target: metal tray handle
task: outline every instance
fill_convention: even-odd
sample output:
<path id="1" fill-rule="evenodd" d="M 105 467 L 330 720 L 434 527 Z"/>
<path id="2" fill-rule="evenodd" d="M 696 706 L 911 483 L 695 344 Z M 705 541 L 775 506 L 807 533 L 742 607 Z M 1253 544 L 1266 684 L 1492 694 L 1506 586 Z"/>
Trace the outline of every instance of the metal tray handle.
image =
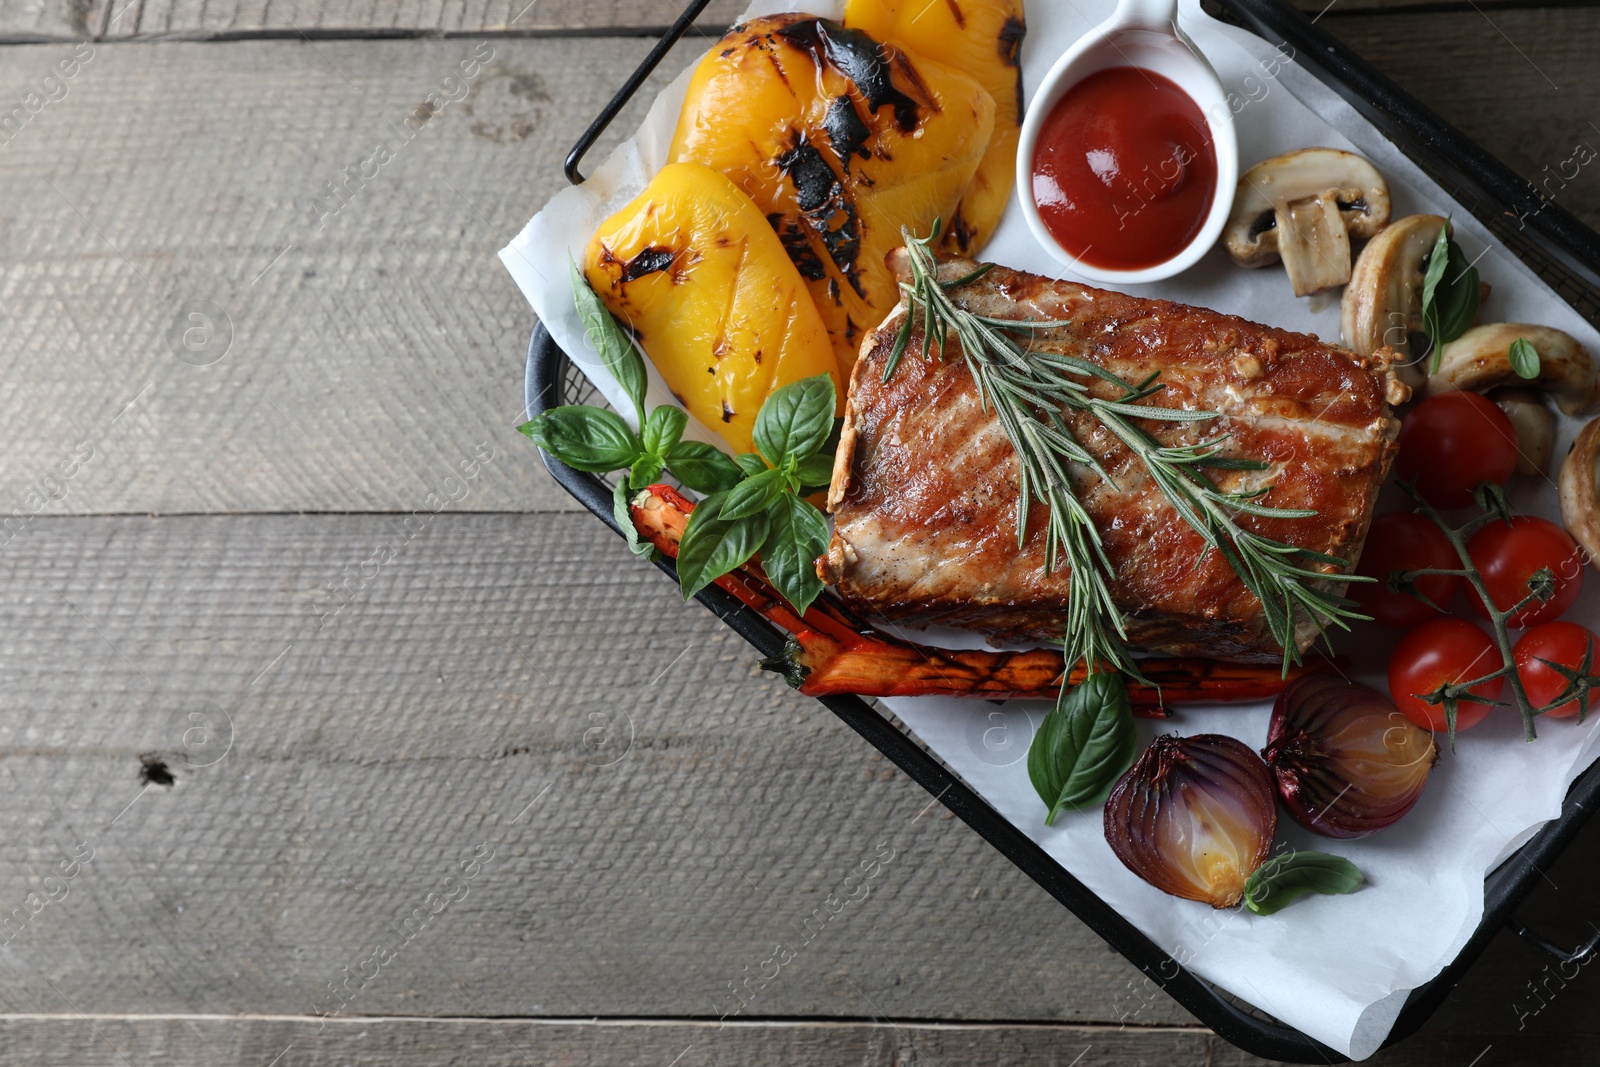
<path id="1" fill-rule="evenodd" d="M 1514 915 L 1506 920 L 1505 926 L 1529 944 L 1550 956 L 1563 965 L 1570 964 L 1585 965 L 1600 947 L 1600 927 L 1596 927 L 1596 935 L 1575 949 L 1567 950 L 1530 928 Z"/>
<path id="2" fill-rule="evenodd" d="M 564 173 L 571 184 L 578 185 L 585 180 L 579 169 L 582 160 L 671 49 L 687 32 L 708 4 L 710 0 L 692 0 L 678 18 L 590 125 L 570 152 L 565 162 Z"/>

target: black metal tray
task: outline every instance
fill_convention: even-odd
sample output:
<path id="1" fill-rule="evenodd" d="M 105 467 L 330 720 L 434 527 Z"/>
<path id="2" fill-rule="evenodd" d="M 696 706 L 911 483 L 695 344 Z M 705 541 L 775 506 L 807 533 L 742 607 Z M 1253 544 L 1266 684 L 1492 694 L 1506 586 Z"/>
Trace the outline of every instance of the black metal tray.
<path id="1" fill-rule="evenodd" d="M 1591 322 L 1600 323 L 1600 236 L 1561 208 L 1541 199 L 1533 187 L 1282 0 L 1207 0 L 1211 13 L 1293 51 L 1294 58 L 1346 99 Z M 825 697 L 824 704 L 1217 1034 L 1253 1055 L 1297 1063 L 1346 1063 L 1345 1056 L 1188 972 L 991 807 L 887 715 L 859 697 Z M 1574 782 L 1559 817 L 1547 824 L 1486 879 L 1484 919 L 1459 954 L 1434 980 L 1412 991 L 1384 1046 L 1412 1035 L 1437 1008 L 1499 930 L 1506 927 L 1560 961 L 1585 960 L 1600 947 L 1600 937 L 1569 951 L 1523 925 L 1513 914 L 1538 879 L 1588 819 L 1600 793 L 1599 762 Z M 526 394 L 530 416 L 555 405 L 605 402 L 540 325 L 534 332 L 527 363 Z M 587 130 L 567 159 L 566 176 L 578 184 L 582 159 L 710 1 L 694 0 Z M 762 618 L 713 585 L 696 598 L 767 658 L 780 654 L 785 639 Z M 567 491 L 616 532 L 610 486 L 598 476 L 577 472 L 544 454 L 546 468 Z M 663 560 L 656 565 L 676 580 L 673 561 Z"/>

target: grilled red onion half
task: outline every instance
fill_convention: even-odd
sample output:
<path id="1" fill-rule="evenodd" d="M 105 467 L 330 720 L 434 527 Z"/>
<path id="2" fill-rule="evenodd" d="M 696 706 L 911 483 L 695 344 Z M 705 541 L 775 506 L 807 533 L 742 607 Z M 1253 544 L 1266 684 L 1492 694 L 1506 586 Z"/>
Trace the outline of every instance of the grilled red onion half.
<path id="1" fill-rule="evenodd" d="M 1415 805 L 1440 754 L 1431 733 L 1408 721 L 1385 696 L 1371 689 L 1328 674 L 1312 674 L 1295 681 L 1279 695 L 1273 711 L 1264 757 L 1276 777 L 1278 791 L 1292 817 L 1305 828 L 1328 837 L 1347 839 L 1362 837 L 1394 824 Z"/>
<path id="2" fill-rule="evenodd" d="M 1105 806 L 1104 825 L 1107 841 L 1122 863 L 1145 881 L 1171 895 L 1207 903 L 1220 909 L 1238 905 L 1251 874 L 1268 858 L 1277 823 L 1276 795 L 1270 771 L 1253 750 L 1234 738 L 1215 734 L 1186 737 L 1167 735 L 1156 738 L 1114 788 Z"/>

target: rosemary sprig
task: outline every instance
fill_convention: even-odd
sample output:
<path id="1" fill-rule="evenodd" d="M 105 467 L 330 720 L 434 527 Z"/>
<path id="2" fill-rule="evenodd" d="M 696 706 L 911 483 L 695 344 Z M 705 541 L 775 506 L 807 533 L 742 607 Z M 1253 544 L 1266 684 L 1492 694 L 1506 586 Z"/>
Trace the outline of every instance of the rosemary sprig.
<path id="1" fill-rule="evenodd" d="M 980 315 L 957 305 L 947 292 L 979 280 L 992 264 L 952 281 L 941 281 L 933 245 L 941 231 L 938 223 L 926 240 L 904 231 L 912 281 L 901 286 L 908 310 L 885 368 L 885 381 L 894 374 L 920 321 L 923 359 L 942 358 L 953 335 L 979 391 L 980 402 L 995 413 L 1018 458 L 1020 482 L 1017 506 L 1018 547 L 1026 543 L 1029 512 L 1036 501 L 1047 506 L 1046 568 L 1053 571 L 1064 559 L 1072 571 L 1063 648 L 1067 663 L 1114 667 L 1138 679 L 1137 663 L 1128 653 L 1124 620 L 1111 595 L 1113 568 L 1072 480 L 1072 465 L 1087 468 L 1115 488 L 1115 480 L 1075 437 L 1065 417 L 1068 411 L 1091 415 L 1137 457 L 1174 510 L 1225 560 L 1262 604 L 1270 632 L 1284 649 L 1284 669 L 1299 661 L 1296 636 L 1300 619 L 1308 617 L 1324 635 L 1329 624 L 1348 629 L 1347 620 L 1360 619 L 1349 600 L 1324 590 L 1323 584 L 1366 580 L 1353 575 L 1315 570 L 1316 565 L 1345 566 L 1344 559 L 1293 546 L 1239 526 L 1238 515 L 1283 519 L 1311 517 L 1315 512 L 1271 507 L 1256 502 L 1271 486 L 1245 492 L 1224 492 L 1203 473 L 1206 468 L 1265 471 L 1267 463 L 1221 455 L 1229 437 L 1224 433 L 1191 445 L 1162 445 L 1139 421 L 1198 423 L 1219 419 L 1216 412 L 1166 408 L 1142 403 L 1163 388 L 1158 373 L 1134 384 L 1086 358 L 1024 346 L 1031 333 L 1069 325 L 1059 321 L 1002 319 Z M 1121 391 L 1113 400 L 1091 392 L 1096 379 Z"/>

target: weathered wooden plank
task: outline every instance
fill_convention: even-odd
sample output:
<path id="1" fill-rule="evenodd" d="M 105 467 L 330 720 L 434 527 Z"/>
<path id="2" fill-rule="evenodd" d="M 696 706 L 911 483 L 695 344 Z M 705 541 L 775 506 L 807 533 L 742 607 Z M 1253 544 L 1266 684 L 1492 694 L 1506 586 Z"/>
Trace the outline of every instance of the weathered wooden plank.
<path id="1" fill-rule="evenodd" d="M 645 41 L 447 41 L 30 46 L 9 50 L 7 72 L 22 83 L 87 47 L 62 98 L 31 116 L 0 151 L 0 173 L 9 191 L 0 212 L 9 239 L 0 254 L 0 305 L 7 341 L 0 356 L 0 397 L 15 412 L 0 465 L 0 511 L 8 510 L 82 441 L 103 443 L 96 461 L 56 506 L 74 511 L 409 510 L 420 505 L 465 454 L 486 438 L 512 456 L 532 315 L 495 254 L 558 187 L 564 150 L 609 96 L 620 69 L 649 47 Z M 570 506 L 524 446 L 451 508 L 493 510 Z"/>
<path id="2" fill-rule="evenodd" d="M 0 40 L 11 41 L 73 40 L 96 39 L 108 32 L 108 0 L 24 0 L 0 5 Z M 128 21 L 120 18 L 119 24 Z"/>
<path id="3" fill-rule="evenodd" d="M 1342 3 L 1320 22 L 1419 98 L 1592 227 L 1600 227 L 1600 166 L 1593 162 L 1600 147 L 1600 82 L 1592 76 L 1592 58 L 1600 44 L 1600 13 L 1591 8 L 1366 16 L 1344 16 Z"/>
<path id="4" fill-rule="evenodd" d="M 322 3 L 305 0 L 83 0 L 27 0 L 0 5 L 0 41 L 81 40 L 207 40 L 270 36 L 312 38 L 469 35 L 610 34 L 658 33 L 677 19 L 685 7 L 683 0 L 398 0 L 344 0 Z M 697 23 L 701 32 L 718 33 L 746 7 L 745 0 L 712 0 Z"/>
<path id="5" fill-rule="evenodd" d="M 339 1007 L 331 992 L 387 941 L 399 956 L 350 1000 L 354 1014 L 715 1016 L 735 1005 L 727 984 L 760 972 L 780 940 L 800 951 L 750 1004 L 755 1015 L 1093 1020 L 1135 1010 L 1133 969 L 940 807 L 841 725 L 757 669 L 755 653 L 698 606 L 676 604 L 669 584 L 586 516 L 438 516 L 411 538 L 388 517 L 38 518 L 0 551 L 0 931 L 0 1012 L 54 1012 L 52 981 L 84 1012 L 312 1013 Z M 484 842 L 495 851 L 478 876 L 408 944 L 406 922 Z M 80 841 L 94 852 L 60 900 L 29 916 L 26 899 Z M 829 912 L 826 898 L 874 856 L 881 861 L 856 901 Z M 1182 1022 L 1184 1012 L 1147 993 L 1141 1023 Z M 176 783 L 143 787 L 158 759 Z"/>
<path id="6" fill-rule="evenodd" d="M 9 1063 L 86 1067 L 156 1063 L 223 1063 L 265 1065 L 281 1054 L 280 1067 L 357 1062 L 379 1064 L 470 1064 L 481 1067 L 559 1064 L 569 1067 L 693 1067 L 770 1063 L 806 1067 L 852 1063 L 867 1067 L 907 1067 L 937 1064 L 981 1064 L 1000 1067 L 1076 1064 L 1081 1067 L 1131 1067 L 1136 1063 L 1235 1064 L 1216 1037 L 1192 1030 L 1132 1031 L 1016 1026 L 796 1022 L 719 1027 L 713 1023 L 648 1020 L 431 1020 L 363 1018 L 332 1023 L 319 1033 L 314 1021 L 280 1018 L 257 1019 L 104 1017 L 0 1019 L 0 1054 Z"/>
<path id="7" fill-rule="evenodd" d="M 684 0 L 474 0 L 465 3 L 436 0 L 342 0 L 330 3 L 307 0 L 230 0 L 220 3 L 185 0 L 115 0 L 115 11 L 134 9 L 112 32 L 112 36 L 197 38 L 302 33 L 312 36 L 368 36 L 402 34 L 530 34 L 556 32 L 622 33 L 658 30 L 675 22 L 686 6 Z M 747 6 L 744 0 L 712 0 L 698 23 L 715 33 L 730 23 Z"/>
<path id="8" fill-rule="evenodd" d="M 844 1062 L 870 1067 L 911 1067 L 940 1064 L 982 1064 L 986 1067 L 1130 1067 L 1145 1064 L 1257 1067 L 1273 1062 L 1246 1055 L 1208 1031 L 1185 1028 L 1122 1028 L 1014 1023 L 932 1023 L 920 1020 L 715 1022 L 694 1020 L 353 1017 L 322 1021 L 312 1017 L 268 1016 L 58 1014 L 0 1016 L 0 1057 L 36 1067 L 131 1067 L 139 1064 L 210 1063 L 306 1065 L 361 1063 L 408 1065 L 471 1064 L 475 1067 L 525 1067 L 550 1063 L 571 1067 L 745 1067 L 753 1063 L 777 1063 L 792 1067 L 833 1067 Z M 1461 1030 L 1419 1038 L 1365 1061 L 1377 1067 L 1460 1067 L 1475 1060 L 1515 1067 L 1587 1062 L 1594 1034 L 1514 1039 L 1503 1033 Z M 474 992 L 463 986 L 457 1003 L 471 1005 Z"/>
<path id="9" fill-rule="evenodd" d="M 405 35 L 463 35 L 657 32 L 674 21 L 685 6 L 683 0 L 469 0 L 447 4 L 441 0 L 339 0 L 317 4 L 302 0 L 104 0 L 33 0 L 0 8 L 0 39 L 230 39 L 255 36 L 363 37 Z M 1333 7 L 1340 12 L 1462 10 L 1461 0 L 1335 0 Z M 744 0 L 712 0 L 698 24 L 709 33 L 729 24 L 747 6 Z M 1477 7 L 1487 10 L 1549 6 L 1593 6 L 1593 0 L 1486 0 Z M 1330 7 L 1328 0 L 1294 0 L 1302 10 L 1317 14 Z"/>
<path id="10" fill-rule="evenodd" d="M 1481 0 L 1475 3 L 1465 3 L 1461 0 L 1293 0 L 1296 7 L 1308 14 L 1320 16 L 1334 12 L 1350 13 L 1361 12 L 1380 14 L 1418 13 L 1435 14 L 1457 14 L 1463 11 L 1498 11 L 1519 9 L 1568 8 L 1595 7 L 1594 0 Z"/>

